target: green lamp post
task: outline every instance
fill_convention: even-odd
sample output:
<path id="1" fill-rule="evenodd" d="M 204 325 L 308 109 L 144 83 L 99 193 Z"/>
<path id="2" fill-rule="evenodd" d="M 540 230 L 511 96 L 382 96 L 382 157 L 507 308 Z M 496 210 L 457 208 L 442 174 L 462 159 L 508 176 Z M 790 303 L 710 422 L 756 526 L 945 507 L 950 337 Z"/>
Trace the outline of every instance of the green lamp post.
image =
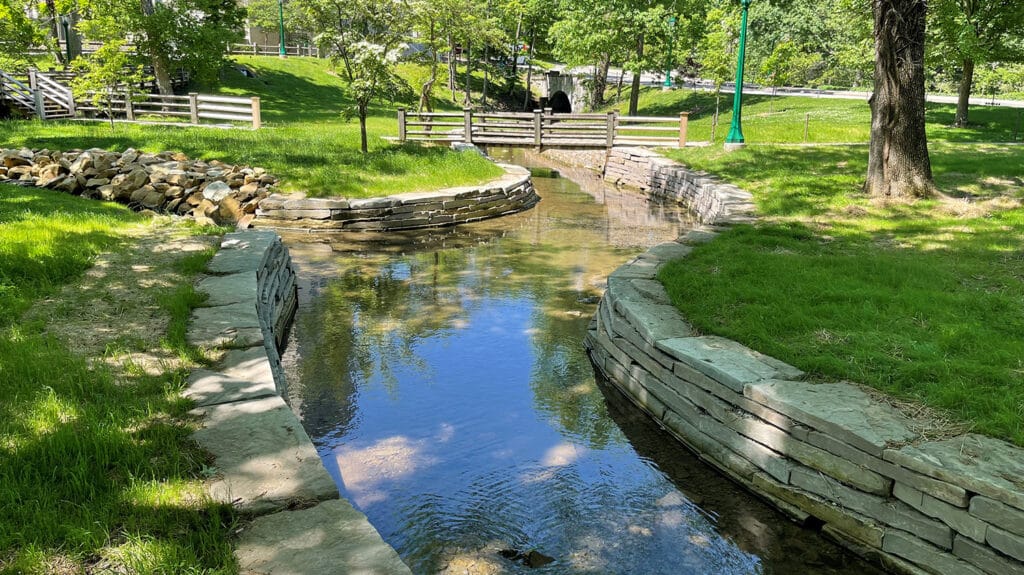
<path id="1" fill-rule="evenodd" d="M 675 30 L 677 20 L 675 16 L 669 16 L 668 21 L 670 34 L 669 41 L 669 47 L 666 64 L 665 79 L 663 85 L 664 90 L 672 87 L 672 80 L 671 76 L 673 52 L 674 52 Z"/>
<path id="2" fill-rule="evenodd" d="M 65 59 L 65 66 L 70 68 L 72 57 L 70 27 L 70 17 L 63 15 L 59 18 L 64 32 L 66 61 Z"/>
<path id="3" fill-rule="evenodd" d="M 285 32 L 283 16 L 283 0 L 279 0 L 279 55 L 282 59 L 286 57 L 285 39 Z"/>
<path id="4" fill-rule="evenodd" d="M 749 6 L 752 0 L 740 0 L 742 5 L 742 16 L 735 87 L 731 128 L 725 142 L 725 148 L 730 149 L 742 147 L 745 142 L 741 127 L 742 105 L 742 96 L 747 22 Z"/>

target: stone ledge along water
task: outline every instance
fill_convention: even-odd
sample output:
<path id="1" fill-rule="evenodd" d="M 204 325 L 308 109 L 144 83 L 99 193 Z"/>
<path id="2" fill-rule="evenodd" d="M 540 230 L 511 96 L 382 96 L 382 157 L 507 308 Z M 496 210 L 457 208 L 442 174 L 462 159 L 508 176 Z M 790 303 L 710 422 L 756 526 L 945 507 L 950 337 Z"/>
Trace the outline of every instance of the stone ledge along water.
<path id="1" fill-rule="evenodd" d="M 207 267 L 209 275 L 197 281 L 197 290 L 209 296 L 205 306 L 194 310 L 190 323 L 189 342 L 203 347 L 228 349 L 217 370 L 195 370 L 184 393 L 198 404 L 191 413 L 203 423 L 192 439 L 214 456 L 216 475 L 209 483 L 210 497 L 236 507 L 244 514 L 235 552 L 242 572 L 307 575 L 328 575 L 342 572 L 405 575 L 411 573 L 393 549 L 385 543 L 363 514 L 342 498 L 298 418 L 279 395 L 285 387 L 277 346 L 296 309 L 297 297 L 290 255 L 275 232 L 248 231 L 228 234 Z"/>
<path id="2" fill-rule="evenodd" d="M 663 244 L 612 272 L 586 343 L 596 364 L 625 394 L 705 459 L 801 522 L 812 516 L 825 523 L 823 530 L 855 549 L 880 557 L 889 569 L 904 573 L 1005 575 L 1024 572 L 1024 451 L 1004 441 L 969 433 L 937 441 L 922 438 L 914 421 L 854 383 L 806 383 L 796 369 L 723 338 L 695 337 L 678 310 L 666 311 L 662 294 L 638 286 L 671 257 L 685 257 L 687 250 Z M 605 178 L 677 199 L 696 208 L 702 221 L 719 226 L 749 221 L 752 215 L 749 196 L 702 173 L 691 173 L 649 151 L 612 150 Z M 675 242 L 685 247 L 714 239 L 714 228 L 685 233 Z M 646 308 L 660 311 L 656 319 L 643 312 Z"/>

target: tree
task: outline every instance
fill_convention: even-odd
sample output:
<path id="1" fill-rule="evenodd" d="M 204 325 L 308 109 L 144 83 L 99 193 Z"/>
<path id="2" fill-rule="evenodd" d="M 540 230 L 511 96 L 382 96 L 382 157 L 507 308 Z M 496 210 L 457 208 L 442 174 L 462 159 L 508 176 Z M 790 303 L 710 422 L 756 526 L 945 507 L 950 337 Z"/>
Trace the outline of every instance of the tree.
<path id="1" fill-rule="evenodd" d="M 30 48 L 45 42 L 45 36 L 33 21 L 27 17 L 28 4 L 22 0 L 0 0 L 0 69 L 8 71 L 19 70 L 29 66 L 26 56 Z"/>
<path id="2" fill-rule="evenodd" d="M 145 79 L 142 66 L 132 63 L 130 54 L 122 49 L 125 42 L 116 40 L 105 43 L 94 53 L 85 57 L 79 57 L 74 62 L 74 68 L 78 73 L 70 85 L 77 99 L 87 99 L 97 107 L 105 107 L 112 129 L 114 124 L 114 112 L 113 107 L 115 100 L 130 101 L 133 97 L 134 86 Z"/>
<path id="3" fill-rule="evenodd" d="M 977 64 L 1024 60 L 1024 45 L 1020 41 L 1021 30 L 1024 26 L 1024 2 L 1017 0 L 934 0 L 931 6 L 933 38 L 942 49 L 936 52 L 955 60 L 961 71 L 956 115 L 953 125 L 964 128 L 969 122 L 969 102 Z"/>
<path id="4" fill-rule="evenodd" d="M 772 89 L 773 100 L 777 87 L 791 85 L 795 82 L 803 83 L 811 66 L 819 60 L 816 55 L 803 53 L 793 41 L 785 40 L 775 45 L 771 53 L 761 64 L 760 75 Z"/>
<path id="5" fill-rule="evenodd" d="M 353 77 L 349 87 L 360 123 L 361 150 L 365 155 L 368 150 L 366 120 L 370 103 L 375 98 L 395 98 L 403 92 L 404 82 L 394 71 L 404 45 L 389 49 L 384 46 L 363 41 L 359 41 L 349 47 L 350 67 Z"/>
<path id="6" fill-rule="evenodd" d="M 734 77 L 740 20 L 740 12 L 735 10 L 727 10 L 723 7 L 717 7 L 710 11 L 703 22 L 704 30 L 696 50 L 700 66 L 700 76 L 713 82 L 716 99 L 715 115 L 712 125 L 711 141 L 714 143 L 721 100 L 721 89 L 724 83 Z"/>
<path id="7" fill-rule="evenodd" d="M 873 197 L 899 198 L 931 195 L 934 187 L 925 130 L 924 50 L 926 22 L 926 0 L 873 0 L 875 51 L 874 91 L 870 99 L 872 118 L 867 179 L 864 190 Z"/>
<path id="8" fill-rule="evenodd" d="M 201 81 L 214 80 L 224 60 L 227 46 L 240 38 L 244 12 L 233 0 L 166 0 L 155 3 L 151 0 L 93 0 L 84 5 L 85 19 L 77 26 L 86 38 L 104 43 L 134 42 L 138 56 L 151 64 L 160 94 L 170 94 L 172 90 L 170 75 L 174 69 L 182 68 Z"/>

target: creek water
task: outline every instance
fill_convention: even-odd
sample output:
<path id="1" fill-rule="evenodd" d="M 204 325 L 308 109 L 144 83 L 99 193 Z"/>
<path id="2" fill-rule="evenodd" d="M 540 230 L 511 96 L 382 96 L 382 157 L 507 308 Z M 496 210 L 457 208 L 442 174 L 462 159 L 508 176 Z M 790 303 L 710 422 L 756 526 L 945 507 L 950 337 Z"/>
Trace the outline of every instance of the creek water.
<path id="1" fill-rule="evenodd" d="M 692 574 L 789 573 L 856 574 L 882 573 L 808 529 L 800 528 L 699 461 L 596 375 L 581 343 L 608 273 L 647 247 L 676 238 L 690 223 L 683 209 L 649 202 L 638 194 L 605 186 L 589 170 L 558 167 L 563 177 L 534 179 L 542 201 L 530 211 L 503 218 L 427 232 L 381 235 L 286 236 L 300 277 L 300 307 L 283 356 L 289 383 L 288 397 L 343 495 L 359 508 L 416 573 L 579 573 Z M 507 159 L 526 165 L 546 163 L 541 157 L 518 155 Z"/>

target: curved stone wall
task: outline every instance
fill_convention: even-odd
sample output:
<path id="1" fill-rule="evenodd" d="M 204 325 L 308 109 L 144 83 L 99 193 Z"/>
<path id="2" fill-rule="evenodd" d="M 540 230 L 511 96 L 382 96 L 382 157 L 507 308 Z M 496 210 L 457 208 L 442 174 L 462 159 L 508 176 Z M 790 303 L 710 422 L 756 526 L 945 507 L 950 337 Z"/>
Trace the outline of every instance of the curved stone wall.
<path id="1" fill-rule="evenodd" d="M 507 172 L 503 177 L 479 186 L 452 188 L 430 192 L 416 192 L 376 198 L 356 199 L 294 197 L 275 194 L 261 201 L 252 226 L 285 229 L 309 229 L 319 231 L 393 231 L 444 226 L 474 221 L 511 214 L 531 208 L 541 199 L 536 195 L 528 170 L 515 165 L 497 164 Z"/>
<path id="2" fill-rule="evenodd" d="M 228 233 L 207 268 L 208 275 L 197 283 L 197 290 L 209 296 L 204 306 L 193 310 L 188 337 L 190 343 L 210 349 L 226 350 L 217 370 L 198 369 L 191 374 L 185 393 L 199 406 L 191 412 L 203 425 L 192 438 L 214 456 L 215 477 L 210 481 L 210 497 L 236 507 L 251 521 L 239 529 L 235 553 L 242 572 L 325 574 L 355 572 L 407 575 L 411 572 L 361 513 L 339 496 L 338 490 L 298 418 L 281 398 L 285 383 L 278 351 L 297 306 L 295 274 L 288 251 L 277 234 L 265 230 Z"/>
<path id="3" fill-rule="evenodd" d="M 652 249 L 613 272 L 585 342 L 596 365 L 626 395 L 704 459 L 798 521 L 815 526 L 860 554 L 877 558 L 889 569 L 905 573 L 993 575 L 1024 572 L 1024 451 L 1005 442 L 974 434 L 938 439 L 927 437 L 921 424 L 886 402 L 879 394 L 852 383 L 807 383 L 798 369 L 727 339 L 695 333 L 671 302 L 655 274 L 664 262 L 688 255 L 694 244 L 714 238 L 715 228 L 704 228 Z M 727 197 L 714 200 L 695 196 L 696 206 L 725 205 L 725 209 L 706 212 L 710 223 L 729 223 L 742 211 L 728 205 L 732 199 L 744 203 L 731 189 Z M 681 173 L 658 160 L 654 172 Z M 715 192 L 715 186 L 697 185 L 698 194 Z"/>

